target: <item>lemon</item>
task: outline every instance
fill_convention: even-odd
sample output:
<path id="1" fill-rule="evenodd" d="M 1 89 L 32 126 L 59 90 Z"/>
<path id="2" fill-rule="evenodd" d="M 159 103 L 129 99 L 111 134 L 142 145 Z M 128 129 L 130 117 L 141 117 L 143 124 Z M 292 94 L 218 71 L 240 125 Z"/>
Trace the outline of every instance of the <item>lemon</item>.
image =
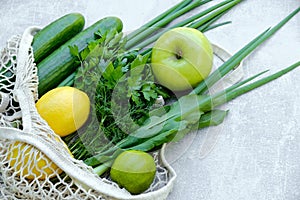
<path id="1" fill-rule="evenodd" d="M 47 178 L 51 178 L 58 174 L 62 173 L 62 170 L 44 154 L 36 148 L 28 144 L 20 142 L 14 142 L 9 145 L 8 152 L 9 152 L 7 158 L 9 161 L 9 165 L 14 169 L 16 173 L 30 180 L 37 178 L 40 180 L 44 180 Z M 63 143 L 65 147 L 68 151 L 73 158 L 73 156 L 67 147 L 66 143 Z"/>
<path id="2" fill-rule="evenodd" d="M 155 177 L 156 169 L 155 161 L 151 155 L 147 153 L 142 151 L 132 150 L 128 150 L 120 154 L 115 160 L 111 168 L 110 175 L 112 180 L 116 182 L 120 187 L 124 187 L 128 191 L 133 194 L 139 194 L 143 192 L 149 188 Z"/>
<path id="3" fill-rule="evenodd" d="M 88 117 L 90 110 L 90 103 L 89 98 L 87 94 L 73 87 L 66 86 L 64 87 L 59 87 L 49 91 L 40 98 L 36 104 L 37 110 L 41 117 L 45 120 L 55 133 L 62 137 L 70 134 L 74 132 L 82 126 L 86 121 Z"/>

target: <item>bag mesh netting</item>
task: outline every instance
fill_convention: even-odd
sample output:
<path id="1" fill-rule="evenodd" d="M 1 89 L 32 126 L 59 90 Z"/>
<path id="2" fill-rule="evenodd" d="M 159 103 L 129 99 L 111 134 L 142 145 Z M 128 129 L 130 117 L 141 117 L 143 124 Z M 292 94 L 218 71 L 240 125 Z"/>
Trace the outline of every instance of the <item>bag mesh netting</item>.
<path id="1" fill-rule="evenodd" d="M 92 168 L 86 165 L 81 161 L 73 158 L 63 142 L 39 115 L 35 107 L 35 103 L 38 99 L 37 90 L 38 84 L 37 69 L 34 63 L 33 52 L 31 46 L 34 33 L 40 29 L 31 27 L 26 30 L 22 36 L 14 36 L 7 43 L 7 47 L 2 50 L 0 60 L 0 193 L 0 199 L 92 199 L 161 199 L 165 200 L 172 187 L 176 174 L 165 160 L 163 154 L 164 148 L 159 152 L 153 153 L 157 166 L 157 171 L 155 179 L 150 188 L 142 194 L 138 195 L 132 195 L 124 189 L 119 188 L 117 184 L 111 181 L 109 177 L 101 178 L 93 172 Z"/>

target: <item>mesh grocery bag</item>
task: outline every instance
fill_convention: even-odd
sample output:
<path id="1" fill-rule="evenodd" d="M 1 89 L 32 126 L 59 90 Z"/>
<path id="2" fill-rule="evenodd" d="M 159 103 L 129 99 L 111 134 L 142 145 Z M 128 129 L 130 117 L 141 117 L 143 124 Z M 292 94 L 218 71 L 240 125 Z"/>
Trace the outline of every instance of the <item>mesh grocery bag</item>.
<path id="1" fill-rule="evenodd" d="M 1 51 L 0 66 L 0 192 L 0 199 L 93 199 L 161 199 L 165 199 L 172 188 L 176 175 L 174 171 L 165 160 L 163 153 L 164 149 L 153 154 L 157 165 L 157 171 L 155 179 L 150 188 L 145 192 L 139 195 L 132 195 L 124 189 L 119 188 L 117 184 L 111 181 L 109 177 L 101 178 L 97 175 L 93 173 L 92 168 L 85 165 L 82 161 L 74 159 L 70 154 L 61 139 L 57 137 L 47 124 L 39 115 L 35 107 L 35 103 L 38 99 L 37 90 L 38 82 L 37 69 L 34 63 L 33 52 L 31 46 L 33 36 L 39 29 L 35 27 L 31 27 L 26 30 L 22 36 L 14 36 L 7 42 L 7 46 Z"/>

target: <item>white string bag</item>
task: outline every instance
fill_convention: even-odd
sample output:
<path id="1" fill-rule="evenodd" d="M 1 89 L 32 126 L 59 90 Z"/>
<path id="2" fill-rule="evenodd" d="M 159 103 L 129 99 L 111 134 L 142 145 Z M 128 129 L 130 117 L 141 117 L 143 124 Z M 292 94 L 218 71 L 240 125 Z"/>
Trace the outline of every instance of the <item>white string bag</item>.
<path id="1" fill-rule="evenodd" d="M 155 179 L 150 188 L 144 193 L 137 195 L 132 195 L 124 189 L 119 188 L 118 185 L 107 178 L 101 178 L 93 172 L 91 167 L 85 165 L 82 161 L 74 159 L 69 153 L 62 141 L 39 115 L 35 107 L 35 103 L 38 98 L 38 84 L 37 69 L 34 63 L 33 52 L 31 46 L 33 36 L 39 29 L 35 27 L 31 27 L 26 30 L 22 36 L 14 36 L 7 43 L 7 47 L 1 52 L 0 56 L 0 198 L 3 199 L 71 199 L 108 199 L 157 200 L 166 199 L 173 186 L 176 177 L 176 173 L 166 161 L 164 155 L 165 145 L 160 151 L 153 154 L 157 167 L 157 171 Z M 213 93 L 237 82 L 242 78 L 243 74 L 242 67 L 237 67 L 216 86 L 209 92 Z M 39 162 L 43 162 L 44 169 L 48 170 L 47 174 L 42 174 L 38 175 L 32 172 L 30 179 L 24 176 L 24 171 L 34 171 Z M 215 56 L 223 62 L 229 58 L 231 55 L 216 45 L 213 45 Z"/>
<path id="2" fill-rule="evenodd" d="M 35 107 L 35 103 L 38 98 L 37 92 L 38 84 L 37 69 L 34 63 L 33 52 L 31 46 L 33 35 L 40 29 L 31 27 L 26 30 L 22 36 L 14 36 L 7 43 L 7 47 L 1 52 L 0 65 L 0 180 L 0 198 L 9 199 L 82 199 L 138 199 L 145 200 L 166 199 L 168 194 L 172 188 L 176 175 L 174 171 L 165 160 L 163 152 L 164 148 L 159 152 L 153 154 L 157 167 L 157 171 L 155 179 L 150 188 L 145 192 L 139 195 L 132 195 L 124 189 L 119 188 L 118 185 L 107 178 L 101 178 L 97 175 L 93 173 L 92 168 L 86 165 L 81 161 L 73 158 L 65 147 L 62 141 L 39 115 Z M 38 167 L 43 168 L 46 173 L 35 173 Z"/>

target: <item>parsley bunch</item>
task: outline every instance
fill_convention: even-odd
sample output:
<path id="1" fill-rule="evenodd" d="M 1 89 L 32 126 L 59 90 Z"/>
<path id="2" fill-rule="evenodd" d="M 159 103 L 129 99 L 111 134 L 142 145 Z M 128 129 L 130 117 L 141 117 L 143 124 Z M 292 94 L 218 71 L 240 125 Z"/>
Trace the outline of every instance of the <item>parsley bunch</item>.
<path id="1" fill-rule="evenodd" d="M 141 55 L 135 50 L 129 51 L 125 51 L 124 46 L 126 43 L 126 37 L 121 33 L 114 31 L 104 32 L 106 33 L 97 32 L 95 41 L 92 41 L 84 51 L 79 52 L 76 46 L 70 48 L 72 55 L 77 57 L 81 65 L 76 74 L 74 86 L 84 91 L 88 94 L 91 101 L 91 115 L 89 121 L 85 127 L 76 133 L 77 137 L 73 135 L 65 139 L 76 159 L 84 159 L 116 143 L 125 138 L 132 132 L 139 128 L 149 117 L 149 111 L 156 107 L 156 101 L 159 96 L 163 98 L 169 98 L 170 96 L 166 89 L 155 83 L 149 63 L 149 54 Z"/>

